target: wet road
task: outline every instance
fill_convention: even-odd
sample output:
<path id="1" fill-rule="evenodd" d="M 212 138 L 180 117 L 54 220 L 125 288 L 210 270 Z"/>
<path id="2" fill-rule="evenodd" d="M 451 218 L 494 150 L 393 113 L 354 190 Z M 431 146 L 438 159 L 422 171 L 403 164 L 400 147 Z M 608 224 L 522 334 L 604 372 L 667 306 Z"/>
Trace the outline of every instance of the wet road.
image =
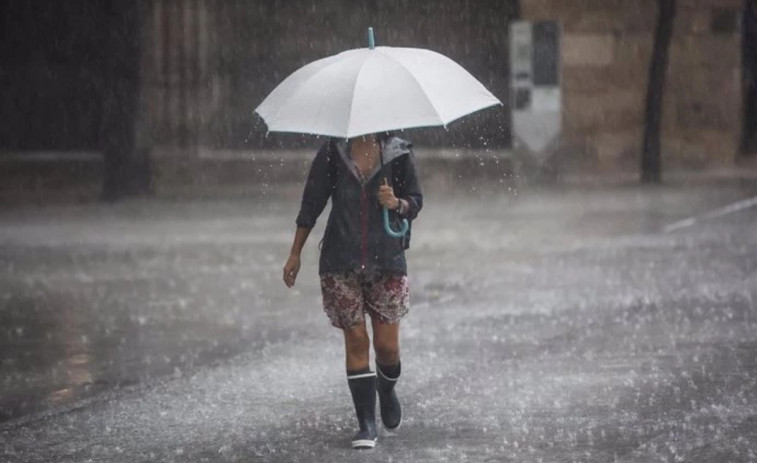
<path id="1" fill-rule="evenodd" d="M 343 370 L 341 336 L 321 313 L 316 272 L 318 226 L 304 255 L 304 267 L 295 290 L 286 291 L 279 277 L 291 239 L 298 198 L 293 188 L 265 201 L 134 201 L 110 207 L 94 205 L 3 212 L 0 216 L 0 461 L 757 461 L 757 211 L 754 207 L 665 233 L 664 226 L 757 195 L 757 185 L 722 184 L 705 187 L 680 187 L 518 191 L 492 186 L 451 193 L 428 187 L 427 205 L 414 229 L 410 261 L 413 308 L 403 326 L 403 379 L 398 387 L 407 415 L 400 433 L 382 436 L 376 450 L 358 454 L 348 448 L 354 420 Z"/>

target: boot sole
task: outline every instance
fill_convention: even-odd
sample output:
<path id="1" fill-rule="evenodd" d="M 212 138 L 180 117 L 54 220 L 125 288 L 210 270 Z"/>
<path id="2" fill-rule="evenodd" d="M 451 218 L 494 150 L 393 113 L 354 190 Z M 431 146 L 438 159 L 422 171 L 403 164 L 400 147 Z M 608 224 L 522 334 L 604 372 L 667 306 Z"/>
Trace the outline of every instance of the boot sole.
<path id="1" fill-rule="evenodd" d="M 391 432 L 398 430 L 401 426 L 403 422 L 403 417 L 401 417 L 400 421 L 395 427 L 391 428 L 382 422 L 382 423 L 384 427 L 387 431 L 393 431 Z"/>
<path id="2" fill-rule="evenodd" d="M 362 439 L 360 440 L 356 440 L 352 441 L 352 448 L 355 449 L 369 449 L 374 448 L 376 444 L 376 440 Z"/>

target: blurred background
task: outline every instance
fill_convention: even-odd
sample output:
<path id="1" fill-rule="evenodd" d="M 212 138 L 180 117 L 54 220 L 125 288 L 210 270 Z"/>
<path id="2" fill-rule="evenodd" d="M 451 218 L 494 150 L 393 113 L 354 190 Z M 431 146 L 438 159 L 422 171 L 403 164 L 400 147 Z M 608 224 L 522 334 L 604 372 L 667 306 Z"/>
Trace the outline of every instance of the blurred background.
<path id="1" fill-rule="evenodd" d="M 661 161 L 672 169 L 697 170 L 735 168 L 757 151 L 755 109 L 756 20 L 752 2 L 739 0 L 679 0 L 669 43 L 655 42 L 659 2 L 622 0 L 562 2 L 558 0 L 490 1 L 306 1 L 162 0 L 70 2 L 8 0 L 0 8 L 3 23 L 0 53 L 2 88 L 0 140 L 0 198 L 46 197 L 105 198 L 177 192 L 198 194 L 284 178 L 301 169 L 302 149 L 311 150 L 323 141 L 309 136 L 270 134 L 253 110 L 284 77 L 308 62 L 351 48 L 366 46 L 365 29 L 373 25 L 380 45 L 430 48 L 453 58 L 482 82 L 505 104 L 453 123 L 448 130 L 416 130 L 407 136 L 419 147 L 444 147 L 421 158 L 440 158 L 451 149 L 472 149 L 502 158 L 507 170 L 527 169 L 533 158 L 554 177 L 580 173 L 601 177 L 620 172 L 637 175 L 643 150 L 650 66 L 656 46 L 668 53 L 661 96 Z M 535 62 L 550 62 L 558 72 L 560 133 L 546 151 L 521 153 L 511 129 L 513 110 L 509 24 L 514 21 L 550 22 L 559 28 L 556 47 L 535 47 Z M 504 160 L 519 156 L 518 167 Z"/>
<path id="2" fill-rule="evenodd" d="M 366 28 L 374 27 L 377 45 L 429 48 L 455 59 L 504 103 L 438 128 L 405 130 L 398 135 L 412 141 L 426 199 L 408 253 L 412 308 L 403 326 L 403 398 L 408 415 L 401 434 L 384 439 L 366 461 L 755 461 L 757 457 L 757 315 L 757 0 L 3 0 L 0 11 L 0 461 L 353 461 L 347 445 L 354 424 L 344 377 L 341 333 L 331 328 L 321 310 L 317 245 L 326 220 L 321 217 L 303 254 L 303 268 L 294 290 L 284 288 L 280 272 L 290 249 L 304 178 L 323 137 L 270 133 L 253 110 L 287 75 L 313 60 L 366 45 Z"/>

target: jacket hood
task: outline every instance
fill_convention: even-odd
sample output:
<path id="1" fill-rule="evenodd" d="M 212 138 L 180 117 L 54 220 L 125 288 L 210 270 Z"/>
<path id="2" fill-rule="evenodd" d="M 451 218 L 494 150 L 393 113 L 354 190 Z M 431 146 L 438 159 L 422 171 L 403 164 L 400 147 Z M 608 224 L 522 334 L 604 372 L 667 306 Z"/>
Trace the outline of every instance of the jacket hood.
<path id="1" fill-rule="evenodd" d="M 392 136 L 383 141 L 382 146 L 384 157 L 384 163 L 387 163 L 400 156 L 411 152 L 412 144 L 405 140 L 395 136 Z"/>

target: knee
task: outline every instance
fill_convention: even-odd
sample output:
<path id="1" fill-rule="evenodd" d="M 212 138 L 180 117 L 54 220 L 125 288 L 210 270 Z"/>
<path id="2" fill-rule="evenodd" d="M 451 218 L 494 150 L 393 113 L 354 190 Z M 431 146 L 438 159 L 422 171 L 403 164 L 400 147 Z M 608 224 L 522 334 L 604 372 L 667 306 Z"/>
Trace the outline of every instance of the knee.
<path id="1" fill-rule="evenodd" d="M 348 333 L 346 337 L 346 349 L 349 356 L 361 356 L 367 353 L 370 345 L 370 341 L 367 332 L 363 329 L 357 329 Z"/>
<path id="2" fill-rule="evenodd" d="M 374 339 L 374 348 L 378 362 L 384 365 L 389 365 L 397 363 L 399 360 L 399 346 L 397 342 L 378 339 Z"/>

